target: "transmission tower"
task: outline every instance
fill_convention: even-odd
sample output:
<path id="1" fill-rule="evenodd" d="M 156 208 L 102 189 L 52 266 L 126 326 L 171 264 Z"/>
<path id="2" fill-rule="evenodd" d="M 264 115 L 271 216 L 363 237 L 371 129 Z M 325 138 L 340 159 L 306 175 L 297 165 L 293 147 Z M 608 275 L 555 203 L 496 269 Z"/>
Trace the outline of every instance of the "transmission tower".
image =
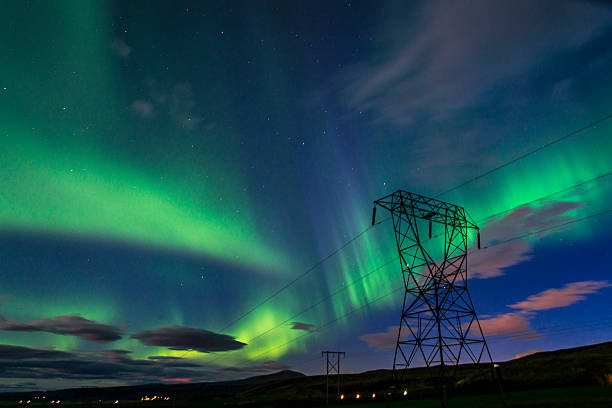
<path id="1" fill-rule="evenodd" d="M 339 401 L 340 395 L 340 356 L 345 357 L 345 352 L 333 351 L 322 351 L 322 356 L 325 356 L 326 360 L 326 405 L 329 405 L 329 375 L 335 373 L 337 376 L 337 398 Z M 332 358 L 330 360 L 330 354 Z"/>
<path id="2" fill-rule="evenodd" d="M 422 359 L 430 370 L 430 374 L 443 389 L 443 405 L 446 406 L 446 380 L 448 367 L 454 367 L 454 373 L 460 363 L 474 363 L 489 362 L 493 370 L 493 362 L 469 293 L 467 283 L 467 261 L 468 229 L 476 230 L 480 247 L 480 237 L 477 225 L 467 220 L 465 211 L 462 207 L 401 190 L 375 201 L 371 224 L 375 224 L 377 205 L 391 212 L 405 289 L 404 299 L 393 364 L 393 376 L 397 381 L 416 358 Z M 443 228 L 444 241 L 431 239 L 434 223 L 437 229 Z"/>

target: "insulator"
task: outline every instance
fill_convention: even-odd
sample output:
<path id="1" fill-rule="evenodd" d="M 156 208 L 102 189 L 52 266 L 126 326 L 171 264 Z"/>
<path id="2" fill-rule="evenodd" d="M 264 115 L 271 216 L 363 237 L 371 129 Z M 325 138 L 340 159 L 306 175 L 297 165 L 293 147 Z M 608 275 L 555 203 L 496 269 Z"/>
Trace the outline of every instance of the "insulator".
<path id="1" fill-rule="evenodd" d="M 481 247 L 480 232 L 478 229 L 477 236 L 477 241 L 478 249 L 482 248 Z"/>
<path id="2" fill-rule="evenodd" d="M 376 216 L 376 206 L 373 207 L 372 220 L 372 226 L 376 225 L 375 224 Z"/>
<path id="3" fill-rule="evenodd" d="M 429 221 L 429 239 L 433 238 L 432 237 L 432 221 Z"/>

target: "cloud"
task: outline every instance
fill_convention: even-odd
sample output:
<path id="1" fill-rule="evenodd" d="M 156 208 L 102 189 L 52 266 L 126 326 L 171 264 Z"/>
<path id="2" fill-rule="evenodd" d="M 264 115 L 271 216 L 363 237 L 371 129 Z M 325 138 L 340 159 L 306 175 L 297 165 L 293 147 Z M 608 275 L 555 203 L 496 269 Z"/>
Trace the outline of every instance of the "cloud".
<path id="1" fill-rule="evenodd" d="M 526 340 L 540 337 L 530 325 L 530 319 L 536 314 L 534 312 L 569 306 L 585 299 L 585 294 L 593 294 L 604 288 L 612 286 L 611 282 L 605 281 L 582 281 L 567 284 L 562 288 L 552 288 L 528 297 L 527 299 L 507 306 L 518 311 L 501 314 L 489 319 L 481 319 L 480 321 L 484 334 L 488 336 L 505 335 L 515 336 L 517 338 Z"/>
<path id="2" fill-rule="evenodd" d="M 473 251 L 468 257 L 468 270 L 471 278 L 487 279 L 505 275 L 505 269 L 531 259 L 532 255 L 532 247 L 527 238 L 507 242 L 503 242 L 504 239 L 520 236 L 534 232 L 575 219 L 565 214 L 584 206 L 584 202 L 550 201 L 538 206 L 520 206 L 504 216 L 493 217 L 481 229 L 482 242 L 491 247 L 478 251 Z M 555 231 L 547 231 L 539 234 L 540 238 Z"/>
<path id="3" fill-rule="evenodd" d="M 235 350 L 243 347 L 247 344 L 237 341 L 234 337 L 227 335 L 219 334 L 203 329 L 180 326 L 173 326 L 150 330 L 146 330 L 134 334 L 130 337 L 137 339 L 143 344 L 153 346 L 162 346 L 170 348 L 174 350 L 195 350 L 204 353 Z"/>
<path id="4" fill-rule="evenodd" d="M 154 361 L 159 364 L 164 366 L 173 367 L 195 367 L 199 365 L 187 359 L 179 357 L 167 356 L 149 356 L 148 359 Z"/>
<path id="5" fill-rule="evenodd" d="M 195 103 L 191 84 L 184 82 L 174 86 L 168 100 L 168 109 L 171 116 L 180 127 L 189 130 L 193 130 L 202 120 L 201 118 L 195 117 L 194 112 Z"/>
<path id="6" fill-rule="evenodd" d="M 347 104 L 355 110 L 371 111 L 383 119 L 400 124 L 411 123 L 423 116 L 446 116 L 459 109 L 481 103 L 486 99 L 489 90 L 499 85 L 500 81 L 517 76 L 538 66 L 553 53 L 577 48 L 592 39 L 598 30 L 606 27 L 612 14 L 609 8 L 594 3 L 563 1 L 538 2 L 477 0 L 469 2 L 428 1 L 416 6 L 412 3 L 408 7 L 396 4 L 387 10 L 388 15 L 377 38 L 378 42 L 377 53 L 366 61 L 353 65 L 344 76 L 345 87 L 343 91 Z"/>
<path id="7" fill-rule="evenodd" d="M 531 339 L 539 337 L 535 331 L 532 328 L 529 321 L 529 316 L 523 313 L 517 312 L 513 312 L 509 313 L 501 314 L 492 318 L 480 320 L 481 327 L 485 336 L 490 336 L 505 335 L 516 336 L 520 339 Z"/>
<path id="8" fill-rule="evenodd" d="M 53 318 L 47 318 L 35 320 L 28 323 L 23 323 L 5 319 L 0 321 L 0 330 L 9 331 L 46 332 L 57 334 L 76 336 L 85 340 L 102 343 L 112 342 L 121 339 L 123 332 L 121 327 L 108 325 L 89 320 L 77 315 L 67 315 Z"/>
<path id="9" fill-rule="evenodd" d="M 531 296 L 525 300 L 508 306 L 514 309 L 519 309 L 523 311 L 539 311 L 568 306 L 576 303 L 587 298 L 583 295 L 596 293 L 601 289 L 612 286 L 611 282 L 605 281 L 581 281 L 567 284 L 561 288 L 552 288 Z"/>
<path id="10" fill-rule="evenodd" d="M 29 360 L 33 359 L 42 360 L 52 360 L 68 358 L 74 356 L 70 353 L 62 351 L 58 351 L 51 349 L 34 349 L 22 346 L 4 345 L 0 345 L 0 360 Z"/>
<path id="11" fill-rule="evenodd" d="M 115 53 L 122 58 L 127 59 L 131 53 L 132 49 L 132 48 L 125 43 L 126 42 L 121 39 L 118 38 L 114 40 L 112 44 L 112 48 Z"/>
<path id="12" fill-rule="evenodd" d="M 376 351 L 385 351 L 394 349 L 397 341 L 399 326 L 389 326 L 385 332 L 373 333 L 361 335 L 359 339 L 367 343 L 370 347 L 374 347 Z"/>
<path id="13" fill-rule="evenodd" d="M 141 118 L 145 119 L 149 118 L 153 116 L 153 111 L 154 107 L 152 103 L 148 101 L 142 100 L 135 100 L 130 106 L 130 110 L 141 117 Z"/>
<path id="14" fill-rule="evenodd" d="M 476 251 L 468 256 L 469 269 L 469 278 L 486 279 L 505 275 L 504 269 L 531 259 L 531 247 L 528 242 L 520 240 L 497 245 L 486 250 Z"/>
<path id="15" fill-rule="evenodd" d="M 507 238 L 526 234 L 575 219 L 565 214 L 584 206 L 585 202 L 559 201 L 549 201 L 537 206 L 522 206 L 515 209 L 503 217 L 495 217 L 489 220 L 481 230 L 481 234 L 487 241 L 493 244 Z M 546 235 L 547 231 L 541 234 L 541 236 Z"/>
<path id="16" fill-rule="evenodd" d="M 249 373 L 267 371 L 277 371 L 286 370 L 291 368 L 290 366 L 284 363 L 277 361 L 269 360 L 262 363 L 253 365 L 235 366 L 231 366 L 223 367 L 219 368 L 219 371 L 229 372 L 236 373 Z"/>
<path id="17" fill-rule="evenodd" d="M 544 350 L 538 349 L 531 349 L 527 351 L 522 353 L 518 353 L 513 356 L 512 359 L 518 359 L 524 357 L 541 352 Z"/>
<path id="18" fill-rule="evenodd" d="M 42 382 L 49 385 L 44 388 L 59 388 L 71 384 L 81 386 L 99 385 L 103 382 L 121 385 L 167 382 L 195 382 L 232 379 L 269 372 L 273 372 L 290 368 L 284 363 L 272 360 L 250 365 L 242 365 L 238 367 L 210 365 L 186 358 L 163 356 L 152 356 L 147 359 L 133 359 L 130 352 L 125 350 L 74 350 L 69 352 L 49 349 L 42 349 L 0 344 L 0 391 L 41 388 Z"/>
<path id="19" fill-rule="evenodd" d="M 294 330 L 301 330 L 306 331 L 311 333 L 316 332 L 322 331 L 323 329 L 316 326 L 317 325 L 307 323 L 297 322 L 292 322 L 292 326 L 291 329 Z"/>
<path id="20" fill-rule="evenodd" d="M 195 113 L 196 108 L 192 85 L 188 82 L 182 82 L 175 84 L 172 88 L 160 89 L 156 81 L 148 81 L 149 96 L 146 100 L 144 99 L 135 100 L 130 106 L 130 110 L 144 119 L 151 118 L 155 112 L 165 112 L 175 124 L 179 127 L 186 130 L 194 130 L 204 120 Z"/>
<path id="21" fill-rule="evenodd" d="M 612 19 L 612 9 L 601 2 L 551 1 L 530 2 L 526 1 L 485 0 L 450 2 L 435 0 L 423 2 L 387 2 L 378 12 L 381 16 L 378 28 L 372 26 L 362 44 L 362 58 L 342 68 L 337 75 L 320 87 L 310 100 L 317 106 L 331 92 L 345 107 L 352 121 L 370 121 L 372 138 L 362 140 L 366 150 L 378 149 L 384 142 L 386 162 L 403 163 L 387 168 L 388 177 L 419 188 L 431 189 L 432 185 L 450 185 L 491 168 L 513 156 L 519 146 L 532 146 L 549 140 L 550 132 L 560 131 L 552 125 L 549 132 L 542 129 L 542 123 L 562 111 L 582 112 L 582 121 L 587 121 L 588 103 L 576 94 L 583 85 L 606 80 L 612 61 L 600 45 L 594 53 L 591 44 L 605 44 L 610 34 L 608 22 Z M 594 72 L 594 65 L 598 60 L 603 67 Z M 405 151 L 410 151 L 410 161 L 405 160 Z M 569 94 L 562 101 L 559 92 Z"/>
<path id="22" fill-rule="evenodd" d="M 119 380 L 126 383 L 137 382 L 156 382 L 168 378 L 187 377 L 196 380 L 201 380 L 214 378 L 215 368 L 204 366 L 186 361 L 182 365 L 177 361 L 172 365 L 152 360 L 139 360 L 130 358 L 130 352 L 123 350 L 77 351 L 68 352 L 46 349 L 40 349 L 7 345 L 0 345 L 0 378 L 15 379 L 45 380 L 49 379 L 72 380 Z"/>

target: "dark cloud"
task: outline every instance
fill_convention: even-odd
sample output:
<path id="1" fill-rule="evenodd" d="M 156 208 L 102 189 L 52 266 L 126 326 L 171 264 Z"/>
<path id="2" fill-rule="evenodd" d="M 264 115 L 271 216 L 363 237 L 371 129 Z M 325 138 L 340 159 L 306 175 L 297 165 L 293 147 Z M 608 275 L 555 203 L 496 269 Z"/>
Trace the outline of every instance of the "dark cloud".
<path id="1" fill-rule="evenodd" d="M 9 345 L 0 345 L 0 360 L 27 360 L 31 359 L 46 360 L 54 360 L 74 357 L 71 353 L 49 349 L 34 349 L 26 347 Z"/>
<path id="2" fill-rule="evenodd" d="M 151 356 L 147 358 L 153 361 L 157 364 L 164 367 L 199 367 L 200 365 L 189 360 L 184 358 L 167 356 Z"/>
<path id="3" fill-rule="evenodd" d="M 309 332 L 315 332 L 322 331 L 323 329 L 313 324 L 298 322 L 292 322 L 292 325 L 291 329 L 296 330 L 301 330 Z"/>
<path id="4" fill-rule="evenodd" d="M 196 350 L 204 353 L 235 350 L 243 347 L 247 344 L 237 341 L 234 337 L 227 335 L 219 334 L 203 329 L 180 326 L 173 326 L 150 330 L 146 330 L 134 334 L 130 337 L 137 339 L 143 344 L 153 346 L 162 346 L 170 348 L 174 350 Z"/>
<path id="5" fill-rule="evenodd" d="M 252 375 L 289 369 L 290 367 L 281 362 L 270 360 L 257 364 L 229 367 L 206 365 L 186 358 L 163 356 L 152 356 L 147 359 L 133 359 L 130 352 L 125 350 L 102 350 L 92 351 L 74 350 L 70 352 L 8 345 L 0 345 L 0 390 L 8 391 L 21 388 L 25 389 L 32 388 L 32 379 L 36 385 L 40 381 L 53 381 L 60 387 L 68 383 L 91 384 L 91 381 L 111 381 L 119 385 L 167 382 L 174 382 L 178 379 L 191 382 L 218 380 L 227 380 Z"/>
<path id="6" fill-rule="evenodd" d="M 133 359 L 129 356 L 130 352 L 122 350 L 83 351 L 65 352 L 61 351 L 5 345 L 0 345 L 0 378 L 15 379 L 60 379 L 83 380 L 117 380 L 125 383 L 142 382 L 158 382 L 168 378 L 188 377 L 198 382 L 215 378 L 216 369 L 181 359 L 176 360 L 172 363 L 162 361 Z"/>
<path id="7" fill-rule="evenodd" d="M 269 360 L 262 363 L 254 365 L 234 366 L 222 367 L 218 370 L 223 372 L 242 373 L 252 373 L 266 371 L 276 371 L 287 370 L 291 368 L 290 366 L 284 363 L 277 361 Z"/>
<path id="8" fill-rule="evenodd" d="M 9 331 L 46 332 L 51 333 L 76 336 L 86 340 L 102 343 L 112 342 L 121 338 L 123 331 L 120 327 L 99 323 L 95 321 L 86 319 L 77 315 L 67 315 L 54 318 L 48 318 L 40 319 L 27 323 L 23 323 L 5 319 L 0 322 L 0 330 Z"/>

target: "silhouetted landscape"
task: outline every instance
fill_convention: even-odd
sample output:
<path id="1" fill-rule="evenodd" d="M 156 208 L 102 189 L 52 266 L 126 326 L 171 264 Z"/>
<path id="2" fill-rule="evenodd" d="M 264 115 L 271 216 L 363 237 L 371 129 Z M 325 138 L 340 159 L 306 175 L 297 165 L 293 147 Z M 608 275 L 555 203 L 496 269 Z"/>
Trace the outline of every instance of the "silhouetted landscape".
<path id="1" fill-rule="evenodd" d="M 273 374 L 231 381 L 168 385 L 160 384 L 105 388 L 86 388 L 20 393 L 5 393 L 0 395 L 3 406 L 28 405 L 48 405 L 57 400 L 66 405 L 96 406 L 109 404 L 125 406 L 149 404 L 157 406 L 289 406 L 320 406 L 325 404 L 325 376 L 306 376 L 298 372 L 286 370 Z M 500 363 L 499 368 L 506 395 L 528 395 L 530 400 L 534 399 L 534 390 L 543 390 L 542 398 L 554 404 L 573 395 L 586 402 L 590 396 L 595 406 L 600 400 L 602 408 L 612 403 L 612 341 L 589 346 L 539 353 Z M 400 401 L 410 400 L 411 404 L 432 402 L 436 407 L 440 404 L 426 368 L 414 368 L 406 371 L 401 389 L 393 385 L 391 370 L 378 370 L 341 376 L 342 405 L 364 403 L 373 403 L 389 398 L 401 405 Z M 456 406 L 473 401 L 474 395 L 489 394 L 482 400 L 495 406 L 499 403 L 500 398 L 496 385 L 489 377 L 490 368 L 471 365 L 461 365 L 449 384 L 449 397 L 458 397 Z M 335 378 L 331 378 L 330 401 L 335 400 Z M 545 405 L 531 405 L 523 403 L 516 406 L 549 406 Z M 566 392 L 559 392 L 558 388 L 564 388 Z"/>

